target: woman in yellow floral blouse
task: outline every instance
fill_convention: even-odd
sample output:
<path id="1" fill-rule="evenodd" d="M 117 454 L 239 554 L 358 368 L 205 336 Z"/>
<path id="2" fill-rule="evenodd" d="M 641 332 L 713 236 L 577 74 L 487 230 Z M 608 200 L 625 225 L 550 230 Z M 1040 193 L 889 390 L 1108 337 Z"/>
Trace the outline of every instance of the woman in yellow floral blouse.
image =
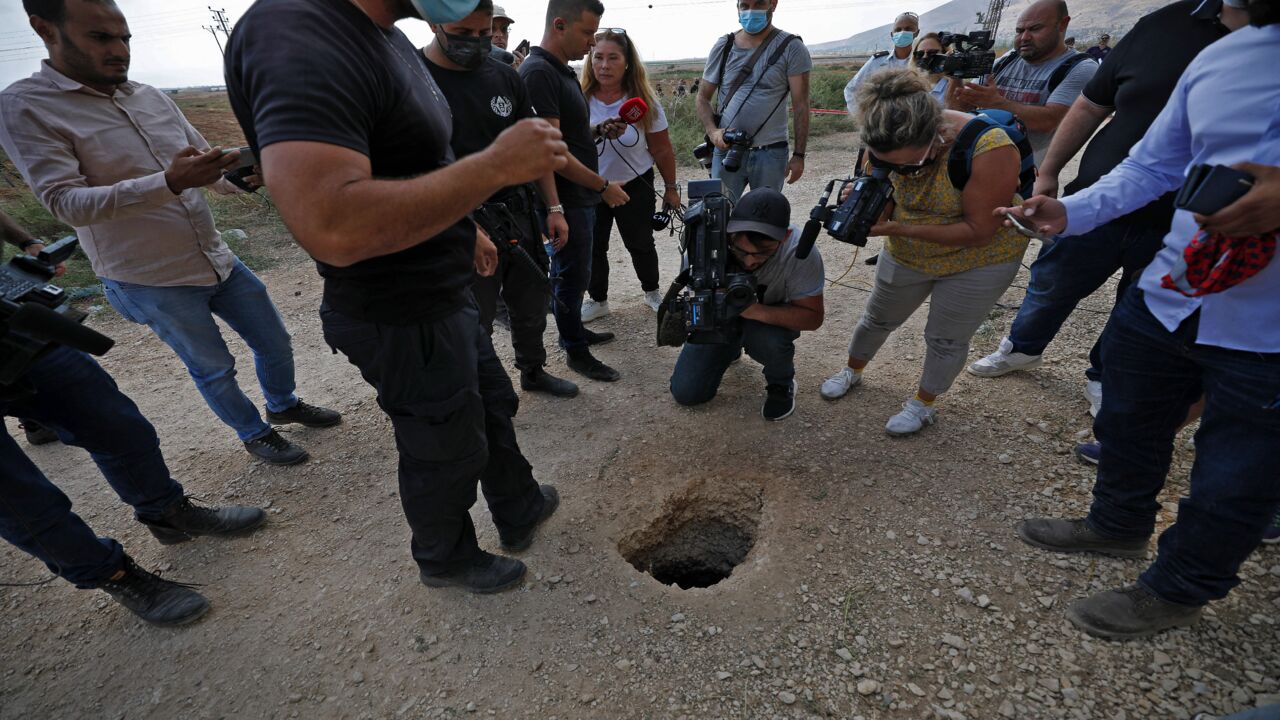
<path id="1" fill-rule="evenodd" d="M 1028 242 L 994 215 L 995 208 L 1022 201 L 1017 196 L 1021 158 L 1008 135 L 997 127 L 986 132 L 975 144 L 970 181 L 959 191 L 949 180 L 947 160 L 956 137 L 973 115 L 942 109 L 930 96 L 931 85 L 920 72 L 902 68 L 882 70 L 860 86 L 858 123 L 872 162 L 889 169 L 895 199 L 870 235 L 889 237 L 877 265 L 876 284 L 850 342 L 848 365 L 822 384 L 821 395 L 836 400 L 861 382 L 863 371 L 885 341 L 926 299 L 930 299 L 922 374 L 916 393 L 885 426 L 890 435 L 909 435 L 936 421 L 935 399 L 948 389 L 965 364 L 971 338 L 1016 275 Z"/>

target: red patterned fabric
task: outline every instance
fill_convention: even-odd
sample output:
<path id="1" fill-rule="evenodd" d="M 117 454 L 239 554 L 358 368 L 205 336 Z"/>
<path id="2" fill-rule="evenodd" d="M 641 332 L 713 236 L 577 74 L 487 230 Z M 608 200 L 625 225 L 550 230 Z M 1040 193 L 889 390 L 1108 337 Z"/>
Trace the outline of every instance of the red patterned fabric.
<path id="1" fill-rule="evenodd" d="M 1162 287 L 1176 291 L 1188 297 L 1196 297 L 1224 291 L 1250 278 L 1269 264 L 1276 252 L 1277 232 L 1262 236 L 1230 237 L 1219 234 L 1210 234 L 1202 229 L 1185 249 L 1182 257 L 1162 279 Z"/>

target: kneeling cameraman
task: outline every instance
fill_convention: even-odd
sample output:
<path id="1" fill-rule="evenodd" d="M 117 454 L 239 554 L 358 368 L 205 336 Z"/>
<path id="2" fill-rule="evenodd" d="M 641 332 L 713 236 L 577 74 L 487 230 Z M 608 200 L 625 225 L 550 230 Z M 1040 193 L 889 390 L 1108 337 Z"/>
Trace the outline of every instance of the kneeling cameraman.
<path id="1" fill-rule="evenodd" d="M 790 224 L 790 204 L 782 194 L 770 188 L 757 188 L 744 195 L 726 223 L 731 260 L 755 277 L 757 301 L 741 312 L 738 321 L 727 330 L 725 343 L 685 343 L 669 383 L 674 400 L 683 405 L 697 405 L 714 398 L 727 367 L 740 357 L 743 351 L 763 365 L 767 396 L 761 412 L 765 420 L 776 421 L 790 416 L 795 409 L 794 343 L 802 331 L 818 330 L 824 319 L 823 287 L 825 278 L 822 260 L 816 251 L 803 260 L 795 257 L 800 231 Z"/>
<path id="2" fill-rule="evenodd" d="M 64 443 L 86 449 L 118 496 L 135 509 L 135 517 L 163 544 L 179 543 L 201 535 L 229 535 L 253 531 L 267 520 L 262 509 L 251 507 L 204 507 L 193 503 L 166 467 L 155 430 L 131 399 L 121 392 L 112 378 L 86 353 L 64 346 L 47 344 L 45 322 L 60 320 L 52 315 L 63 291 L 46 284 L 59 260 L 43 263 L 43 243 L 31 242 L 23 249 L 42 263 L 14 260 L 11 268 L 0 268 L 0 416 L 27 417 L 55 430 Z M 71 500 L 45 476 L 7 432 L 0 432 L 0 537 L 44 562 L 57 575 L 83 589 L 100 588 L 142 619 L 155 625 L 179 625 L 195 621 L 209 609 L 208 601 L 189 586 L 160 578 L 137 565 L 115 539 L 100 537 L 71 509 Z M 110 346 L 109 340 L 65 318 L 51 325 L 71 325 L 73 335 L 90 335 L 102 343 L 97 353 Z M 17 243 L 8 224 L 0 222 L 0 238 Z M 41 293 L 54 299 L 35 303 L 28 296 Z M 35 278 L 43 286 L 28 290 Z"/>

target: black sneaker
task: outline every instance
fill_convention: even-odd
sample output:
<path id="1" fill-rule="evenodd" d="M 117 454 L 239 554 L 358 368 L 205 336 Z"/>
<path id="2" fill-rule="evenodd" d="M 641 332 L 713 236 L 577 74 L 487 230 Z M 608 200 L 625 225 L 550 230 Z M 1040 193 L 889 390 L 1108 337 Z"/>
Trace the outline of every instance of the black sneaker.
<path id="1" fill-rule="evenodd" d="M 335 411 L 310 404 L 300 400 L 296 405 L 281 412 L 266 411 L 267 422 L 278 425 L 289 424 L 300 424 L 307 427 L 318 428 L 332 427 L 342 422 L 342 415 Z"/>
<path id="2" fill-rule="evenodd" d="M 190 585 L 166 580 L 139 567 L 127 554 L 123 564 L 124 575 L 119 579 L 105 582 L 97 586 L 109 594 L 119 603 L 148 623 L 160 626 L 175 626 L 190 623 L 202 617 L 209 609 L 209 602 Z"/>
<path id="3" fill-rule="evenodd" d="M 599 345 L 609 343 L 615 339 L 615 334 L 611 332 L 593 332 L 584 328 L 584 335 L 586 338 L 588 346 Z"/>
<path id="4" fill-rule="evenodd" d="M 20 419 L 20 426 L 24 431 L 27 442 L 33 446 L 37 446 L 57 442 L 59 438 L 56 431 L 33 420 L 29 419 Z"/>
<path id="5" fill-rule="evenodd" d="M 1100 462 L 1101 443 L 1096 442 L 1080 443 L 1074 447 L 1074 455 L 1081 462 L 1097 466 Z"/>
<path id="6" fill-rule="evenodd" d="M 1169 628 L 1193 625 L 1200 619 L 1202 607 L 1180 605 L 1162 599 L 1136 585 L 1119 590 L 1105 591 L 1075 602 L 1067 610 L 1067 617 L 1077 627 L 1094 636 L 1113 639 L 1129 639 L 1145 637 Z"/>
<path id="7" fill-rule="evenodd" d="M 243 443 L 248 452 L 269 464 L 284 466 L 298 464 L 308 459 L 309 455 L 305 450 L 285 439 L 273 428 L 266 435 Z"/>
<path id="8" fill-rule="evenodd" d="M 519 584 L 526 572 L 526 565 L 519 560 L 481 551 L 479 555 L 471 565 L 461 570 L 439 575 L 428 575 L 420 571 L 420 580 L 426 586 L 435 588 L 452 587 L 460 587 L 472 593 L 483 594 L 496 593 Z"/>
<path id="9" fill-rule="evenodd" d="M 620 374 L 594 357 L 587 348 L 580 348 L 570 352 L 566 363 L 569 368 L 591 379 L 607 382 L 612 382 L 620 379 Z"/>
<path id="10" fill-rule="evenodd" d="M 539 487 L 544 500 L 543 507 L 537 519 L 528 527 L 521 531 L 504 536 L 500 532 L 500 543 L 503 550 L 509 552 L 520 552 L 529 548 L 532 543 L 537 528 L 555 512 L 560 502 L 558 492 L 554 486 L 544 484 Z"/>
<path id="11" fill-rule="evenodd" d="M 570 381 L 553 376 L 541 368 L 521 371 L 520 385 L 523 390 L 531 392 L 543 392 L 556 397 L 573 398 L 580 392 L 578 386 Z"/>
<path id="12" fill-rule="evenodd" d="M 1084 519 L 1036 518 L 1020 522 L 1016 529 L 1018 536 L 1029 545 L 1051 551 L 1065 553 L 1094 552 L 1122 558 L 1145 558 L 1150 537 L 1119 539 L 1105 536 L 1091 529 Z"/>
<path id="13" fill-rule="evenodd" d="M 193 503 L 189 497 L 184 497 L 181 501 L 169 508 L 158 519 L 136 518 L 145 525 L 160 542 L 165 545 L 181 543 L 202 535 L 230 536 L 248 533 L 264 524 L 267 516 L 263 510 L 255 507 L 235 506 L 221 508 L 200 506 Z"/>
<path id="14" fill-rule="evenodd" d="M 780 421 L 790 416 L 795 411 L 795 399 L 796 383 L 794 378 L 789 385 L 768 384 L 766 388 L 767 396 L 762 408 L 762 416 L 768 421 Z"/>

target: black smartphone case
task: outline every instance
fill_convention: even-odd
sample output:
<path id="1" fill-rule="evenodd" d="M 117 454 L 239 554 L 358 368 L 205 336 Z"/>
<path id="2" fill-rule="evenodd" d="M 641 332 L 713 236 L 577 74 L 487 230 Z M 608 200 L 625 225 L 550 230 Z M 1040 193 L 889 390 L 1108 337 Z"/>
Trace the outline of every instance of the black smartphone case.
<path id="1" fill-rule="evenodd" d="M 1211 215 L 1233 203 L 1249 191 L 1252 187 L 1255 178 L 1245 172 L 1221 165 L 1200 164 L 1193 167 L 1189 172 L 1187 178 L 1174 200 L 1177 208 L 1203 215 Z"/>

